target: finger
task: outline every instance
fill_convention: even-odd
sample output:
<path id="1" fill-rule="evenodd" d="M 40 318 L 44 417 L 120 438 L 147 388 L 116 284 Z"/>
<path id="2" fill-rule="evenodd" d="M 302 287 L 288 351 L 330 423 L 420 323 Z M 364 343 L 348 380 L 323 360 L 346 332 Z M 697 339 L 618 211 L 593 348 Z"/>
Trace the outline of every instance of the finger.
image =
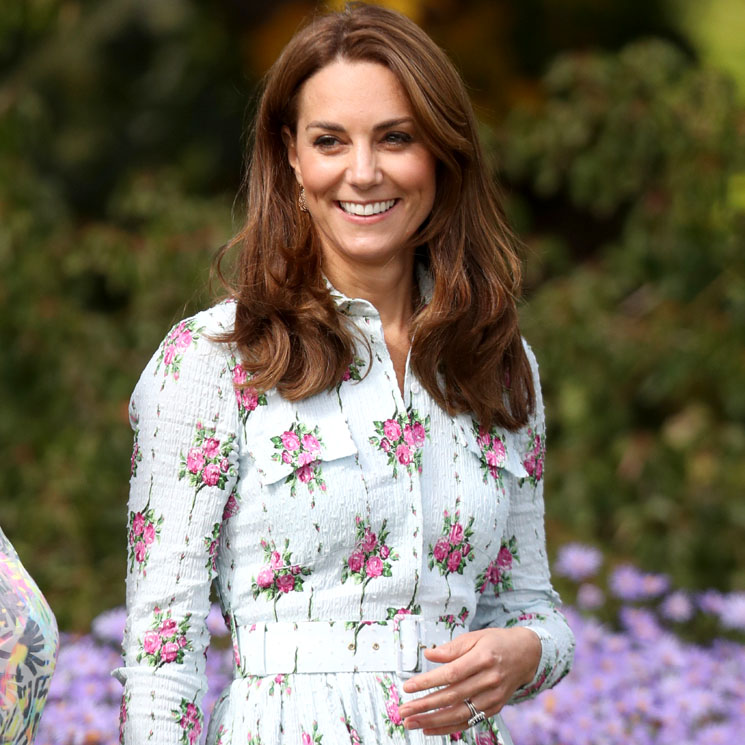
<path id="1" fill-rule="evenodd" d="M 493 677 L 491 673 L 483 673 L 470 679 L 461 685 L 448 688 L 408 702 L 398 710 L 405 722 L 411 722 L 411 728 L 429 726 L 433 726 L 441 722 L 443 715 L 449 723 L 457 722 L 459 716 L 462 724 L 464 713 L 469 711 L 464 702 L 467 697 L 474 701 L 479 700 L 483 705 L 499 710 L 504 702 L 503 692 L 500 687 L 493 684 Z M 471 716 L 469 712 L 467 718 Z"/>
<path id="2" fill-rule="evenodd" d="M 468 719 L 473 715 L 463 700 L 457 704 L 428 714 L 415 717 L 411 724 L 416 723 L 416 726 L 422 729 L 424 735 L 436 735 L 447 734 L 468 728 Z M 501 711 L 501 702 L 497 694 L 489 692 L 477 696 L 471 699 L 473 704 L 477 711 L 483 711 L 488 718 Z"/>
<path id="3" fill-rule="evenodd" d="M 464 633 L 450 641 L 432 648 L 427 648 L 423 651 L 428 660 L 440 662 L 448 662 L 456 659 L 472 649 L 482 635 L 483 631 Z"/>
<path id="4" fill-rule="evenodd" d="M 473 643 L 466 648 L 463 648 L 459 656 L 454 661 L 445 663 L 435 669 L 409 679 L 403 685 L 403 690 L 408 693 L 413 693 L 435 687 L 452 685 L 480 671 L 487 663 L 486 658 L 472 654 Z M 446 650 L 445 654 L 453 654 Z M 431 653 L 436 650 L 426 650 Z"/>
<path id="5" fill-rule="evenodd" d="M 484 692 L 497 691 L 502 678 L 493 671 L 482 671 L 461 681 L 421 697 L 408 701 L 399 708 L 400 715 L 404 718 L 418 715 L 435 710 L 459 705 L 467 698 L 471 698 Z"/>

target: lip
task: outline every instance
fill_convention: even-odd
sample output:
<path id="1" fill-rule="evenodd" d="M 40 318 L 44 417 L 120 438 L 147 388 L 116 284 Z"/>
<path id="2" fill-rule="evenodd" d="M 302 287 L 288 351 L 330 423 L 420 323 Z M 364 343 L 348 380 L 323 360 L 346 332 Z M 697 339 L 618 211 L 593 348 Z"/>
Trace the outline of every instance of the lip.
<path id="1" fill-rule="evenodd" d="M 341 207 L 340 201 L 349 201 L 364 205 L 371 204 L 387 200 L 382 199 L 368 200 L 363 202 L 356 200 L 335 200 L 334 203 L 338 211 L 348 220 L 353 223 L 358 224 L 370 225 L 381 221 L 385 219 L 395 212 L 401 201 L 401 198 L 395 198 L 395 203 L 392 207 L 385 211 L 374 215 L 364 216 L 350 214 Z"/>

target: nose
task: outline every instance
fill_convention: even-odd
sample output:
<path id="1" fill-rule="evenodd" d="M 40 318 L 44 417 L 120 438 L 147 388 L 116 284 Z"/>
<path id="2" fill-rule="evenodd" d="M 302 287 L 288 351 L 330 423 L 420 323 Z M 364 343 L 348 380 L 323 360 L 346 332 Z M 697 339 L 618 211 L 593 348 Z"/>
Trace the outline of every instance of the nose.
<path id="1" fill-rule="evenodd" d="M 379 184 L 381 181 L 382 176 L 377 159 L 374 147 L 367 143 L 359 143 L 351 150 L 351 158 L 347 170 L 347 176 L 350 184 L 358 188 L 363 189 Z"/>

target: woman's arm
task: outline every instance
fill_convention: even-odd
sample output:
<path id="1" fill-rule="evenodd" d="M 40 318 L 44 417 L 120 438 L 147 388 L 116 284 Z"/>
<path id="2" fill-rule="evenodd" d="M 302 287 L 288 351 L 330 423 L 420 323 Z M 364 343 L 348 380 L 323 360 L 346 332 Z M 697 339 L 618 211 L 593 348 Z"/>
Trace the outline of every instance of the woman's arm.
<path id="1" fill-rule="evenodd" d="M 469 714 L 464 700 L 469 697 L 476 707 L 490 716 L 498 712 L 505 704 L 520 701 L 556 684 L 570 669 L 574 651 L 574 636 L 558 608 L 559 598 L 552 588 L 545 546 L 543 488 L 543 461 L 545 450 L 545 422 L 537 364 L 533 353 L 526 345 L 536 392 L 536 408 L 528 424 L 515 439 L 527 477 L 519 478 L 505 472 L 505 484 L 510 500 L 510 509 L 497 560 L 500 579 L 480 597 L 470 632 L 424 653 L 431 661 L 448 664 L 405 682 L 404 690 L 411 693 L 443 685 L 442 690 L 403 705 L 400 710 L 407 727 L 423 727 L 425 734 L 446 734 L 462 729 Z"/>
<path id="2" fill-rule="evenodd" d="M 203 714 L 199 705 L 206 688 L 204 651 L 210 641 L 205 622 L 209 607 L 209 590 L 213 575 L 215 542 L 221 526 L 223 507 L 237 479 L 238 421 L 227 350 L 204 337 L 208 330 L 215 332 L 214 309 L 178 324 L 168 335 L 141 376 L 130 403 L 130 418 L 134 433 L 130 498 L 128 511 L 127 620 L 124 642 L 124 666 L 114 673 L 124 684 L 121 724 L 125 743 L 132 745 L 145 742 L 166 745 L 189 741 L 202 730 Z"/>

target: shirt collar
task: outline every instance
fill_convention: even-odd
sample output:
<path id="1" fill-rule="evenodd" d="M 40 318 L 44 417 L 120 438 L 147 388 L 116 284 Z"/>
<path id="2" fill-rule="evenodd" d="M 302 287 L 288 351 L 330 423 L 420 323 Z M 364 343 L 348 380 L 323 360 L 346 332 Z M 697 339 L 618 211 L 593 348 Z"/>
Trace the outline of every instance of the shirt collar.
<path id="1" fill-rule="evenodd" d="M 324 281 L 332 299 L 340 313 L 350 317 L 361 316 L 378 316 L 378 311 L 369 301 L 362 298 L 350 298 L 346 296 L 332 285 L 328 278 L 324 274 Z M 421 262 L 416 265 L 416 276 L 419 292 L 426 305 L 431 301 L 434 285 L 434 281 L 430 271 Z"/>

